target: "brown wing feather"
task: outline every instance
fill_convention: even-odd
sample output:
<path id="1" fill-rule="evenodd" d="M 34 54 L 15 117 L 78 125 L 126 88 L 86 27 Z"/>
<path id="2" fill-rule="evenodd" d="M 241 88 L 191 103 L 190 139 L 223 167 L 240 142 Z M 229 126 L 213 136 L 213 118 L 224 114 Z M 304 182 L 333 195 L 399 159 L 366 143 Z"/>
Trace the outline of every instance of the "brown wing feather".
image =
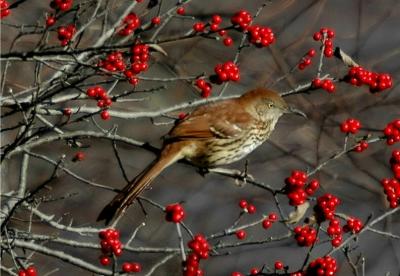
<path id="1" fill-rule="evenodd" d="M 195 110 L 186 118 L 178 123 L 169 133 L 168 137 L 175 140 L 196 139 L 206 139 L 214 137 L 221 138 L 231 138 L 239 135 L 248 130 L 249 122 L 254 119 L 250 114 L 241 108 L 237 101 L 233 100 L 229 100 L 227 101 L 200 107 Z"/>

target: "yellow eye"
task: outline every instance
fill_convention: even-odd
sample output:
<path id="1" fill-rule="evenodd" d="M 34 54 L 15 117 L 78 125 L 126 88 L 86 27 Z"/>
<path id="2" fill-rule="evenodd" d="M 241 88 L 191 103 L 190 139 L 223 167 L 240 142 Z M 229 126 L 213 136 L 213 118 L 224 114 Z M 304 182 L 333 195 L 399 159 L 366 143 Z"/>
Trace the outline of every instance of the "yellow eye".
<path id="1" fill-rule="evenodd" d="M 274 107 L 274 104 L 273 103 L 269 103 L 268 106 L 270 108 Z"/>

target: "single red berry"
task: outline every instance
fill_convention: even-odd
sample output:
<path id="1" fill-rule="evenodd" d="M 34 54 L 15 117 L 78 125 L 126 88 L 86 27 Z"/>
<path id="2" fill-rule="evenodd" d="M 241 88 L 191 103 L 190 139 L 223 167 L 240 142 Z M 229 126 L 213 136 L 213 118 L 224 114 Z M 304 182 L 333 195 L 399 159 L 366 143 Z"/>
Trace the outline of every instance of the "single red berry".
<path id="1" fill-rule="evenodd" d="M 233 39 L 231 37 L 227 37 L 225 38 L 224 38 L 223 42 L 225 46 L 229 47 L 230 46 L 233 44 Z"/>
<path id="2" fill-rule="evenodd" d="M 84 152 L 79 151 L 79 152 L 76 153 L 74 159 L 78 161 L 83 161 L 85 159 L 85 155 Z"/>
<path id="3" fill-rule="evenodd" d="M 123 272 L 129 273 L 132 272 L 132 267 L 133 269 L 132 263 L 126 262 L 125 261 L 122 265 L 122 268 Z"/>
<path id="4" fill-rule="evenodd" d="M 259 274 L 259 270 L 256 268 L 252 268 L 250 271 L 250 275 L 258 275 Z"/>
<path id="5" fill-rule="evenodd" d="M 133 262 L 131 263 L 132 267 L 132 272 L 139 272 L 143 269 L 142 268 L 140 264 L 136 262 Z"/>
<path id="6" fill-rule="evenodd" d="M 153 18 L 152 19 L 151 21 L 153 25 L 159 25 L 161 22 L 161 18 L 162 17 L 158 16 Z"/>
<path id="7" fill-rule="evenodd" d="M 248 204 L 246 200 L 243 199 L 239 201 L 239 207 L 243 209 L 247 207 Z"/>
<path id="8" fill-rule="evenodd" d="M 194 24 L 193 27 L 194 31 L 197 32 L 203 32 L 205 27 L 205 24 L 202 22 L 198 22 Z"/>
<path id="9" fill-rule="evenodd" d="M 315 34 L 314 32 L 313 39 L 316 41 L 318 41 L 322 39 L 322 36 L 320 32 L 316 32 Z"/>
<path id="10" fill-rule="evenodd" d="M 63 111 L 63 115 L 66 116 L 71 116 L 72 114 L 72 109 L 70 108 L 64 108 Z"/>
<path id="11" fill-rule="evenodd" d="M 108 266 L 111 262 L 110 258 L 106 256 L 102 256 L 101 255 L 100 260 L 101 265 L 106 266 Z"/>
<path id="12" fill-rule="evenodd" d="M 29 266 L 25 271 L 27 275 L 28 276 L 35 276 L 37 275 L 37 271 L 35 267 L 33 266 Z"/>
<path id="13" fill-rule="evenodd" d="M 182 6 L 178 8 L 176 12 L 178 13 L 176 14 L 183 15 L 185 14 L 185 8 Z"/>
<path id="14" fill-rule="evenodd" d="M 315 49 L 310 49 L 307 53 L 308 56 L 310 57 L 314 57 L 316 53 Z"/>
<path id="15" fill-rule="evenodd" d="M 242 273 L 238 272 L 233 272 L 232 271 L 231 276 L 244 276 Z"/>
<path id="16" fill-rule="evenodd" d="M 277 221 L 278 217 L 279 216 L 275 213 L 270 213 L 268 217 L 270 220 L 274 222 Z"/>
<path id="17" fill-rule="evenodd" d="M 21 269 L 20 271 L 19 269 L 18 276 L 28 276 L 25 270 Z"/>
<path id="18" fill-rule="evenodd" d="M 274 266 L 276 270 L 280 270 L 283 269 L 284 266 L 282 262 L 280 261 L 276 261 L 274 265 Z"/>
<path id="19" fill-rule="evenodd" d="M 53 26 L 56 22 L 56 18 L 53 16 L 48 16 L 46 20 L 46 26 L 48 27 Z"/>
<path id="20" fill-rule="evenodd" d="M 103 110 L 100 114 L 101 118 L 104 120 L 108 120 L 110 119 L 110 115 L 108 111 L 107 110 Z"/>
<path id="21" fill-rule="evenodd" d="M 249 204 L 246 209 L 248 210 L 246 211 L 250 214 L 254 214 L 256 211 L 256 207 L 254 205 L 250 204 Z"/>
<path id="22" fill-rule="evenodd" d="M 264 219 L 262 222 L 262 227 L 265 229 L 269 229 L 272 225 L 273 224 L 271 220 L 267 219 Z"/>
<path id="23" fill-rule="evenodd" d="M 236 237 L 240 240 L 241 240 L 245 239 L 247 234 L 246 233 L 244 230 L 239 230 L 235 232 Z"/>

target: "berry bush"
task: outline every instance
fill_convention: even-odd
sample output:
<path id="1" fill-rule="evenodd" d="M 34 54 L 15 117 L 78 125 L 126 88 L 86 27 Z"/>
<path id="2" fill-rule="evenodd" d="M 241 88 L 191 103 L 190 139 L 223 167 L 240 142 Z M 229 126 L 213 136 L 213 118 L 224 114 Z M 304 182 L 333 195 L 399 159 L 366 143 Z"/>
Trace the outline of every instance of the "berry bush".
<path id="1" fill-rule="evenodd" d="M 191 276 L 212 275 L 273 275 L 308 276 L 337 275 L 398 275 L 400 250 L 400 127 L 398 4 L 396 0 L 378 1 L 303 1 L 121 0 L 117 1 L 81 0 L 0 0 L 1 14 L 1 213 L 1 274 L 23 276 L 56 275 L 179 275 Z M 119 219 L 106 226 L 95 219 L 103 206 L 155 158 L 169 129 L 198 106 L 236 97 L 247 90 L 262 86 L 278 91 L 288 103 L 305 112 L 308 120 L 288 115 L 280 120 L 270 140 L 244 159 L 224 168 L 199 169 L 185 162 L 175 164 L 163 172 Z"/>

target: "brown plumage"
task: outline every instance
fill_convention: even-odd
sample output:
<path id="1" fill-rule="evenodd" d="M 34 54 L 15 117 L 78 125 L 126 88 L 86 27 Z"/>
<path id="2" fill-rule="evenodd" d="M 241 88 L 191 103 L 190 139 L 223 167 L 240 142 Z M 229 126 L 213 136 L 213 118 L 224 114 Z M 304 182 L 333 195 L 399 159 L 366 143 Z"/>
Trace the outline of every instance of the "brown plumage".
<path id="1" fill-rule="evenodd" d="M 207 168 L 232 163 L 244 157 L 268 139 L 281 115 L 291 112 L 305 115 L 300 112 L 289 107 L 280 95 L 273 91 L 261 88 L 250 91 L 237 98 L 209 104 L 199 107 L 184 119 L 180 121 L 171 129 L 158 158 L 152 163 L 131 183 L 126 186 L 100 213 L 98 220 L 106 220 L 107 224 L 114 218 L 120 216 L 143 190 L 168 166 L 181 159 L 185 159 L 197 166 Z"/>

